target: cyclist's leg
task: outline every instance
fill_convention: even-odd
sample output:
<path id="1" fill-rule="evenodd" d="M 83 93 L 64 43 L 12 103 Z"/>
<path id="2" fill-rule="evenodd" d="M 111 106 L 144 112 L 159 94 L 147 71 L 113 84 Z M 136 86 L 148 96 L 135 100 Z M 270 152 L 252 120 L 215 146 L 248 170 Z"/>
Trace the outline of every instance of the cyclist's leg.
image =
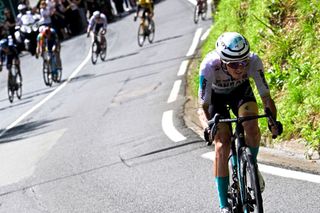
<path id="1" fill-rule="evenodd" d="M 258 108 L 254 94 L 250 85 L 249 81 L 247 81 L 240 86 L 235 90 L 234 95 L 235 99 L 232 100 L 234 100 L 233 107 L 234 113 L 240 116 L 257 115 L 258 113 Z M 253 155 L 253 159 L 256 163 L 256 158 L 258 153 L 261 135 L 260 130 L 258 126 L 258 121 L 257 119 L 255 120 L 247 121 L 243 123 L 243 125 L 245 133 L 245 141 Z"/>
<path id="2" fill-rule="evenodd" d="M 218 124 L 218 129 L 214 139 L 215 145 L 215 151 L 214 170 L 215 180 L 218 192 L 219 202 L 220 208 L 224 208 L 228 206 L 228 202 L 227 195 L 229 182 L 228 163 L 228 159 L 230 151 L 231 130 L 230 125 L 222 123 Z M 230 117 L 228 110 L 226 106 L 226 96 L 222 95 L 212 92 L 212 103 L 211 114 L 213 117 L 215 113 L 219 113 L 222 117 L 226 118 Z"/>

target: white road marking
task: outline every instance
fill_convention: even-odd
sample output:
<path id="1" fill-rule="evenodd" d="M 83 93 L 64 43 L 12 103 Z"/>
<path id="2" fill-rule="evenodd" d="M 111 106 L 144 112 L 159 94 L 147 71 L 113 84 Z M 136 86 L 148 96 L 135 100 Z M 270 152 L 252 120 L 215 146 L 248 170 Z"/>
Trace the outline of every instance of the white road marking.
<path id="1" fill-rule="evenodd" d="M 200 40 L 202 41 L 206 40 L 209 35 L 212 28 L 210 28 L 201 36 Z"/>
<path id="2" fill-rule="evenodd" d="M 177 76 L 182 76 L 186 73 L 188 64 L 189 62 L 189 60 L 185 60 L 181 63 Z"/>
<path id="3" fill-rule="evenodd" d="M 259 169 L 261 172 L 277 176 L 294 179 L 306 181 L 320 184 L 320 176 L 308 173 L 290 170 L 262 164 L 258 163 Z M 208 152 L 201 155 L 202 158 L 208 159 L 212 161 L 214 161 L 215 157 L 215 152 Z"/>
<path id="4" fill-rule="evenodd" d="M 171 140 L 175 142 L 179 142 L 185 140 L 186 140 L 186 136 L 185 138 L 181 133 L 177 131 L 173 124 L 173 110 L 169 110 L 169 111 L 164 112 L 162 118 L 162 128 L 164 132 Z"/>
<path id="5" fill-rule="evenodd" d="M 29 110 L 23 114 L 16 120 L 7 127 L 0 133 L 0 137 L 4 135 L 6 132 L 14 127 L 18 124 L 28 116 L 39 108 L 43 105 L 49 100 L 53 97 L 69 83 L 81 70 L 90 59 L 91 55 L 91 48 L 87 56 L 83 62 L 76 68 L 66 81 L 59 86 L 47 96 L 37 104 L 34 106 Z"/>
<path id="6" fill-rule="evenodd" d="M 34 172 L 36 165 L 49 151 L 59 139 L 65 133 L 66 129 L 61 129 L 26 139 L 18 140 L 13 142 L 1 144 L 0 155 L 0 169 L 1 173 L 0 178 L 0 186 L 3 186 L 19 182 L 23 179 L 30 177 Z"/>
<path id="7" fill-rule="evenodd" d="M 196 32 L 195 31 L 195 35 L 191 46 L 190 47 L 190 48 L 186 55 L 188 57 L 193 55 L 198 45 L 199 39 L 201 35 L 202 29 L 203 28 L 198 28 Z"/>
<path id="8" fill-rule="evenodd" d="M 180 88 L 182 81 L 180 80 L 176 80 L 174 83 L 174 84 L 169 97 L 167 101 L 167 103 L 171 103 L 175 101 L 176 100 L 179 93 Z"/>
<path id="9" fill-rule="evenodd" d="M 194 0 L 187 0 L 194 5 L 196 5 L 196 2 L 198 1 Z M 209 5 L 212 1 L 213 0 L 207 0 L 207 1 Z"/>

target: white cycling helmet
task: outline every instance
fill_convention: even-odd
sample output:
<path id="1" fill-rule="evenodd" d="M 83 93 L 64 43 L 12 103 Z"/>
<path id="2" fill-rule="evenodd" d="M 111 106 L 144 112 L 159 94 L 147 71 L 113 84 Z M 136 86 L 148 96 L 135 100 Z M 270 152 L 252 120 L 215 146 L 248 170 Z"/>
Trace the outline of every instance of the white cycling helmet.
<path id="1" fill-rule="evenodd" d="M 19 4 L 17 8 L 19 12 L 20 11 L 28 8 L 27 7 L 25 4 Z"/>
<path id="2" fill-rule="evenodd" d="M 234 32 L 226 32 L 222 34 L 221 34 L 217 40 L 216 45 L 216 50 L 220 57 L 223 61 L 231 62 L 234 61 L 234 62 L 241 61 L 249 57 L 250 51 L 250 46 L 248 42 L 245 37 L 238 33 Z"/>
<path id="3" fill-rule="evenodd" d="M 101 16 L 101 15 L 100 11 L 94 11 L 93 14 L 94 17 L 97 18 Z"/>

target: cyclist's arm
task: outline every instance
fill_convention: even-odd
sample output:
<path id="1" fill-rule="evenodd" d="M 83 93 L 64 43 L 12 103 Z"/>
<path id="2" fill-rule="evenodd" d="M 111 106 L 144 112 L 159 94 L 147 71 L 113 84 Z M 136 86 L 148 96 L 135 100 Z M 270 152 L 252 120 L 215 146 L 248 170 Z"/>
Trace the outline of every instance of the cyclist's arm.
<path id="1" fill-rule="evenodd" d="M 87 28 L 87 32 L 89 35 L 90 32 L 90 30 L 91 32 L 95 23 L 95 21 L 94 16 L 92 16 L 89 21 L 89 23 Z"/>
<path id="2" fill-rule="evenodd" d="M 103 14 L 101 14 L 101 16 L 103 20 L 103 30 L 106 31 L 107 29 L 107 19 L 105 15 Z"/>
<path id="3" fill-rule="evenodd" d="M 211 117 L 209 110 L 209 107 L 211 103 L 212 84 L 213 80 L 213 74 L 210 66 L 204 61 L 205 62 L 202 62 L 200 66 L 199 77 L 199 91 L 198 96 L 200 104 L 200 108 L 198 112 L 200 121 L 203 128 L 207 128 L 208 126 L 208 121 Z"/>

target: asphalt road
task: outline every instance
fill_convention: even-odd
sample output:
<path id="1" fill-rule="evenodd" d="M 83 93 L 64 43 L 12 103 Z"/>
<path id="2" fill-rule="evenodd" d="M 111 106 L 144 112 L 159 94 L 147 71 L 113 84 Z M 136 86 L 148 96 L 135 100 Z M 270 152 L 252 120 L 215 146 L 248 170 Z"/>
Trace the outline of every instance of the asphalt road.
<path id="1" fill-rule="evenodd" d="M 90 63 L 90 40 L 83 35 L 64 42 L 62 46 L 63 76 L 64 81 L 49 88 L 44 85 L 41 72 L 41 59 L 37 60 L 28 55 L 21 58 L 24 83 L 22 100 L 15 100 L 13 104 L 8 103 L 6 91 L 6 72 L 0 73 L 0 109 L 1 113 L 0 130 L 0 212 L 16 213 L 25 212 L 136 212 L 218 212 L 218 203 L 212 170 L 212 161 L 204 158 L 203 154 L 210 152 L 212 148 L 206 147 L 201 138 L 183 123 L 183 105 L 185 101 L 185 75 L 177 75 L 181 64 L 187 57 L 197 29 L 202 27 L 201 36 L 210 26 L 212 20 L 201 21 L 197 26 L 192 22 L 193 6 L 188 0 L 165 0 L 156 5 L 155 10 L 156 36 L 153 44 L 146 43 L 142 48 L 138 47 L 136 36 L 139 22 L 133 22 L 133 15 L 128 16 L 110 25 L 108 29 L 108 54 L 106 62 L 99 61 L 95 66 Z M 320 212 L 319 183 L 282 177 L 263 173 L 266 183 L 266 189 L 263 195 L 266 212 Z M 164 116 L 165 112 L 172 112 L 173 126 L 185 139 L 174 141 L 164 130 Z M 167 101 L 177 80 L 181 80 L 181 87 L 173 101 Z"/>

